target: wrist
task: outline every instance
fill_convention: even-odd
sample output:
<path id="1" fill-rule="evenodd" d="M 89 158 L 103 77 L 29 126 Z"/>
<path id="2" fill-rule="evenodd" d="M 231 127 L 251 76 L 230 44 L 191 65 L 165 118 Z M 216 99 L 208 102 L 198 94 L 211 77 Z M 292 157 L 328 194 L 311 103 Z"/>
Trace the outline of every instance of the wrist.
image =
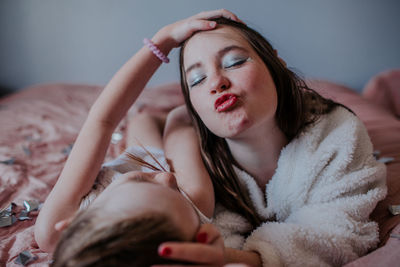
<path id="1" fill-rule="evenodd" d="M 173 41 L 169 36 L 164 28 L 163 28 L 155 34 L 151 40 L 164 54 L 168 56 L 169 52 L 174 48 L 176 47 L 176 46 Z"/>

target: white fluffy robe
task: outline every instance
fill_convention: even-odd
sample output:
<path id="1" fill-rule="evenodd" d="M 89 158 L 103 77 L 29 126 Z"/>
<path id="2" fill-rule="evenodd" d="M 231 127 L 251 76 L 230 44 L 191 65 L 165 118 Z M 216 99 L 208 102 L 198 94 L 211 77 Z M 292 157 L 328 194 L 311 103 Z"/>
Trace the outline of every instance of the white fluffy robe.
<path id="1" fill-rule="evenodd" d="M 372 155 L 373 149 L 365 127 L 357 117 L 342 107 L 338 107 L 329 114 L 323 116 L 310 128 L 282 149 L 275 174 L 267 185 L 265 195 L 260 189 L 250 175 L 236 168 L 239 178 L 247 188 L 258 213 L 267 220 L 275 215 L 277 221 L 264 223 L 253 231 L 246 239 L 241 235 L 251 227 L 242 217 L 217 207 L 214 223 L 220 230 L 225 239 L 226 246 L 248 250 L 257 251 L 261 256 L 264 266 L 278 265 L 293 266 L 340 266 L 361 256 L 377 245 L 379 236 L 377 223 L 370 221 L 369 216 L 378 202 L 386 196 L 386 169 L 384 164 L 377 162 Z"/>

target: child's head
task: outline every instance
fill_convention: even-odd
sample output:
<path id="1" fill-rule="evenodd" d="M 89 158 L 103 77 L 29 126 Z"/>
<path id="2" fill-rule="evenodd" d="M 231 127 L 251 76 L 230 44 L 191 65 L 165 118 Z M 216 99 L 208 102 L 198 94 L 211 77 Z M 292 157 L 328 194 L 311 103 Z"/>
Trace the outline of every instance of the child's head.
<path id="1" fill-rule="evenodd" d="M 188 241 L 193 240 L 199 226 L 199 219 L 197 213 L 191 205 L 180 193 L 177 189 L 173 175 L 165 173 L 153 173 L 131 172 L 120 177 L 106 188 L 87 210 L 79 212 L 62 235 L 55 250 L 53 266 L 146 266 L 158 263 L 172 262 L 158 256 L 157 249 L 160 244 L 167 241 Z"/>

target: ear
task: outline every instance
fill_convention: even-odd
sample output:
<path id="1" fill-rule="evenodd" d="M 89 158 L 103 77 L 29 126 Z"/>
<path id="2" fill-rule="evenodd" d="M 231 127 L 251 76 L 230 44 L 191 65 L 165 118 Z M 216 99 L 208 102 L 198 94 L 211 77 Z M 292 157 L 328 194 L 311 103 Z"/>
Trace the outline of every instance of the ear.
<path id="1" fill-rule="evenodd" d="M 279 58 L 278 51 L 274 49 L 274 53 L 276 57 L 277 56 L 281 63 L 286 67 L 287 67 L 287 65 L 285 61 L 280 57 Z"/>
<path id="2" fill-rule="evenodd" d="M 60 221 L 55 224 L 54 226 L 55 230 L 61 232 L 67 228 L 70 224 L 72 221 L 74 217 L 75 216 L 72 216 L 68 218 Z"/>

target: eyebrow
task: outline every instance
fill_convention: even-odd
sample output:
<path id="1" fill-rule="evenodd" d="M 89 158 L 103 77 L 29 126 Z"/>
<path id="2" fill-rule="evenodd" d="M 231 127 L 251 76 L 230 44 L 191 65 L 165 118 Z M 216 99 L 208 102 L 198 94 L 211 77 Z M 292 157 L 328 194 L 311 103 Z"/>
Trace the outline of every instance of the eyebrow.
<path id="1" fill-rule="evenodd" d="M 221 57 L 225 54 L 233 50 L 240 50 L 246 52 L 248 51 L 244 48 L 240 46 L 234 45 L 230 45 L 232 46 L 228 46 L 218 51 L 217 55 L 219 56 L 217 57 Z M 193 64 L 185 70 L 185 72 L 186 74 L 196 68 L 200 67 L 201 65 L 201 63 L 199 62 Z"/>

